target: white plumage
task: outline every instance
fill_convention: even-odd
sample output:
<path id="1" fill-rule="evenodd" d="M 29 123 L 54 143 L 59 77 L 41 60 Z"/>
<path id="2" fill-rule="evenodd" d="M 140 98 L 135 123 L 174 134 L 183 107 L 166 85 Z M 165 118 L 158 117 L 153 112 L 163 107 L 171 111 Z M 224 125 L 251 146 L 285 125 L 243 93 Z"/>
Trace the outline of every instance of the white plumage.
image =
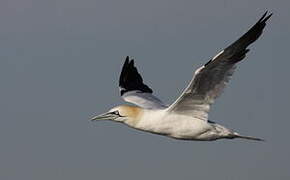
<path id="1" fill-rule="evenodd" d="M 181 95 L 174 103 L 169 106 L 165 105 L 161 100 L 154 96 L 151 88 L 144 84 L 142 78 L 134 64 L 134 60 L 131 60 L 127 57 L 122 70 L 119 81 L 120 91 L 122 97 L 125 101 L 138 105 L 134 106 L 122 105 L 114 108 L 104 114 L 95 117 L 91 120 L 111 120 L 124 123 L 131 127 L 148 132 L 164 135 L 178 139 L 193 140 L 198 140 L 209 141 L 224 138 L 230 139 L 235 138 L 239 138 L 255 140 L 262 140 L 258 138 L 246 136 L 242 136 L 236 132 L 214 122 L 208 120 L 208 114 L 210 109 L 210 105 L 213 104 L 215 99 L 220 95 L 233 74 L 236 67 L 237 63 L 243 59 L 248 51 L 247 47 L 259 38 L 263 30 L 266 25 L 266 21 L 270 18 L 272 14 L 267 16 L 267 11 L 252 28 L 235 42 L 220 52 L 204 65 L 196 70 L 192 79 Z"/>

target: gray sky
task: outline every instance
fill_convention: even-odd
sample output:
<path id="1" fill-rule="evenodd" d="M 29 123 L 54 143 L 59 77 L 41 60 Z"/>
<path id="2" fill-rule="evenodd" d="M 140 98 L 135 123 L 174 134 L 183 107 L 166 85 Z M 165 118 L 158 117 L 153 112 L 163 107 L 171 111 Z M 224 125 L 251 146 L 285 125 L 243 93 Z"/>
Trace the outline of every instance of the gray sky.
<path id="1" fill-rule="evenodd" d="M 102 0 L 2 0 L 0 4 L 0 118 L 0 179 L 44 180 L 115 179 L 213 179 L 239 180 L 248 179 L 289 179 L 290 146 L 289 135 L 290 122 L 288 117 L 290 88 L 289 81 L 289 40 L 290 26 L 289 1 L 277 0 L 232 0 L 214 1 L 204 0 L 190 1 L 182 0 L 178 1 L 152 0 L 143 1 L 129 0 L 122 1 Z M 173 102 L 190 80 L 195 69 L 206 62 L 219 51 L 235 40 L 259 19 L 266 9 L 274 13 L 261 38 L 252 46 L 246 60 L 242 62 L 225 92 L 216 102 L 210 114 L 210 119 L 244 134 L 264 138 L 268 141 L 262 143 L 242 140 L 222 140 L 214 142 L 198 142 L 180 141 L 131 129 L 119 123 L 107 122 L 90 123 L 89 118 L 123 102 L 119 96 L 117 81 L 125 56 L 130 55 L 136 59 L 136 63 L 146 83 L 155 90 L 155 94 L 168 103 Z"/>

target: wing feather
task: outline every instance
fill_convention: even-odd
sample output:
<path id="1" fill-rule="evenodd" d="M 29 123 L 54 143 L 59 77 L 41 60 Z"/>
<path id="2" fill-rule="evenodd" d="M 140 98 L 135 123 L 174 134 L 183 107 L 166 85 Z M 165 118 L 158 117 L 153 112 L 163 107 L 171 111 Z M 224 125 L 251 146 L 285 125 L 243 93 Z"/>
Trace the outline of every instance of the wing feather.
<path id="1" fill-rule="evenodd" d="M 119 86 L 121 95 L 124 100 L 128 102 L 133 103 L 141 107 L 149 109 L 158 109 L 167 107 L 163 104 L 163 102 L 153 95 L 152 96 L 153 91 L 150 87 L 143 83 L 143 80 L 137 69 L 134 64 L 134 60 L 129 60 L 129 57 L 127 56 L 120 75 L 119 82 Z"/>
<path id="2" fill-rule="evenodd" d="M 210 105 L 215 102 L 214 101 L 222 92 L 226 86 L 230 79 L 233 74 L 236 67 L 236 63 L 240 61 L 245 57 L 247 52 L 249 51 L 248 46 L 259 38 L 262 33 L 267 21 L 272 15 L 271 13 L 267 16 L 267 11 L 258 21 L 253 27 L 236 41 L 232 44 L 220 52 L 209 61 L 203 66 L 196 70 L 192 79 L 188 86 L 181 95 L 168 109 L 168 111 L 176 113 L 180 113 L 198 118 L 199 119 L 207 121 L 208 119 L 208 113 L 210 109 Z"/>

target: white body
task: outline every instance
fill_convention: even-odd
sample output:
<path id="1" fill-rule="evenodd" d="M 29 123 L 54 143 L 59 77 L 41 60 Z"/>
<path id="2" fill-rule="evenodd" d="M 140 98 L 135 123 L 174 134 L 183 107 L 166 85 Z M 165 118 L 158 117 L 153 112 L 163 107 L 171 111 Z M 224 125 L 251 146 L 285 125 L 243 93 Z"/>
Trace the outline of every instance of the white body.
<path id="1" fill-rule="evenodd" d="M 166 109 L 162 110 L 150 110 L 146 109 L 142 114 L 141 118 L 137 121 L 132 121 L 128 120 L 124 122 L 131 127 L 141 130 L 157 134 L 165 135 L 173 138 L 189 140 L 206 140 L 206 141 L 219 139 L 220 138 L 231 138 L 235 133 L 220 125 L 188 116 L 172 113 L 168 113 Z"/>

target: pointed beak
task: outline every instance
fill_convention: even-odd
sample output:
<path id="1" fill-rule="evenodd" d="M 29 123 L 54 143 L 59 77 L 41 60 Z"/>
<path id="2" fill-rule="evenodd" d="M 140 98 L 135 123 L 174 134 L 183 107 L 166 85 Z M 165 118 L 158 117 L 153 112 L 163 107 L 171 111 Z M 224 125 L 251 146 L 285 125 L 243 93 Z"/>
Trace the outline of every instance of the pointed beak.
<path id="1" fill-rule="evenodd" d="M 114 119 L 114 116 L 111 114 L 109 113 L 105 113 L 100 115 L 94 116 L 95 117 L 91 118 L 91 121 L 100 120 L 110 120 Z"/>

